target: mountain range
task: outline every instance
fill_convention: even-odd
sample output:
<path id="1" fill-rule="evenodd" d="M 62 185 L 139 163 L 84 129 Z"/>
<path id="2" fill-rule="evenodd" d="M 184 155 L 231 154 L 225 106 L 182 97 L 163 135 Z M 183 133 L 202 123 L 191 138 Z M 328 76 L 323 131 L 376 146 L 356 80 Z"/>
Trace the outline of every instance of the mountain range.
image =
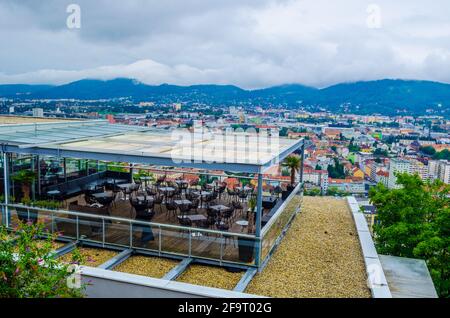
<path id="1" fill-rule="evenodd" d="M 124 98 L 131 98 L 135 101 L 178 102 L 205 103 L 214 106 L 251 105 L 264 107 L 269 106 L 281 106 L 297 108 L 302 107 L 306 109 L 324 109 L 336 112 L 348 112 L 370 114 L 375 113 L 389 115 L 401 113 L 414 115 L 425 114 L 431 110 L 435 113 L 447 117 L 450 113 L 450 85 L 436 82 L 408 80 L 385 80 L 344 83 L 335 85 L 321 89 L 295 84 L 290 84 L 254 90 L 247 90 L 231 85 L 204 85 L 182 86 L 164 84 L 156 86 L 148 85 L 132 79 L 119 78 L 111 80 L 102 80 L 86 79 L 59 86 L 45 85 L 0 85 L 0 97 L 22 100 L 31 99 L 74 99 L 87 100 Z"/>

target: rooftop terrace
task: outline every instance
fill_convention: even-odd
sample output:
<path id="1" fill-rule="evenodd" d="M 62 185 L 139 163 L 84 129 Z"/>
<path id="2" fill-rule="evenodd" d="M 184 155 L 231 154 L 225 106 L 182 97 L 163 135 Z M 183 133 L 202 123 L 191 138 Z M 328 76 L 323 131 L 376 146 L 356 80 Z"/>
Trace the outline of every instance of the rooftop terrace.
<path id="1" fill-rule="evenodd" d="M 0 125 L 24 124 L 43 123 L 51 123 L 62 122 L 79 121 L 77 120 L 72 119 L 50 118 L 31 117 L 19 116 L 9 116 L 1 115 L 0 118 Z"/>

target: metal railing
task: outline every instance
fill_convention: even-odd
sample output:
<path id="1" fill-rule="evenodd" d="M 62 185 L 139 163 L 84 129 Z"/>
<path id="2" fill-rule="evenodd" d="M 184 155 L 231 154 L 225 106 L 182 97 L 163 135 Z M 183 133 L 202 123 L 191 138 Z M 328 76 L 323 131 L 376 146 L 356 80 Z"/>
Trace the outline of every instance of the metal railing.
<path id="1" fill-rule="evenodd" d="M 14 211 L 18 214 L 26 211 L 26 218 L 31 219 L 34 215 L 46 216 L 50 219 L 44 221 L 50 233 L 58 233 L 58 223 L 62 223 L 74 225 L 74 235 L 67 235 L 63 232 L 61 237 L 87 242 L 97 243 L 103 247 L 120 247 L 144 250 L 154 252 L 160 255 L 171 255 L 204 259 L 215 262 L 219 265 L 228 264 L 235 264 L 249 266 L 255 266 L 255 261 L 245 262 L 239 260 L 239 251 L 235 244 L 240 238 L 252 242 L 253 246 L 260 241 L 253 235 L 182 226 L 141 221 L 124 218 L 91 214 L 87 213 L 71 211 L 46 209 L 16 204 L 8 204 L 0 203 L 3 210 L 7 206 L 11 215 Z M 157 242 L 154 247 L 144 247 L 134 240 L 136 230 L 144 227 L 153 231 L 157 230 L 157 235 L 152 234 Z M 127 236 L 126 244 L 119 242 L 110 241 L 107 235 L 107 230 L 115 230 L 123 233 L 119 238 L 123 239 Z M 101 234 L 83 235 L 82 226 L 94 226 L 100 229 Z M 228 257 L 224 250 L 232 248 L 234 255 Z M 195 242 L 200 243 L 201 247 L 193 246 Z M 170 242 L 171 247 L 167 247 Z"/>

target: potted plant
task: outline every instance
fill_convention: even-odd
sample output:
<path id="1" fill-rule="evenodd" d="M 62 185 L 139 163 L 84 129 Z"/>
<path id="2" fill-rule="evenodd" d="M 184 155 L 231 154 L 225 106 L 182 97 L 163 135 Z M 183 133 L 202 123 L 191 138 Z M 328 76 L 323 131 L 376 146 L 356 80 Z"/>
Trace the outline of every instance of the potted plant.
<path id="1" fill-rule="evenodd" d="M 296 173 L 300 171 L 302 162 L 300 157 L 296 155 L 292 155 L 288 157 L 287 157 L 283 163 L 282 166 L 290 169 L 290 185 L 287 186 L 287 190 L 282 192 L 282 199 L 285 200 L 292 192 L 295 188 L 295 181 Z"/>
<path id="2" fill-rule="evenodd" d="M 255 240 L 247 238 L 242 237 L 238 237 L 238 246 L 239 260 L 243 262 L 249 263 L 253 261 L 254 257 Z M 257 205 L 257 201 L 255 197 L 251 197 L 248 203 L 249 207 L 248 224 L 248 234 L 254 234 L 255 230 L 255 210 Z"/>
<path id="3" fill-rule="evenodd" d="M 28 200 L 30 199 L 30 194 L 31 186 L 34 182 L 36 178 L 36 173 L 32 171 L 28 170 L 21 170 L 14 175 L 12 176 L 12 180 L 16 182 L 20 183 L 22 192 L 23 194 L 23 199 Z"/>
<path id="4" fill-rule="evenodd" d="M 11 179 L 16 182 L 20 184 L 22 193 L 22 198 L 21 203 L 29 206 L 31 202 L 30 198 L 31 186 L 34 181 L 36 177 L 35 173 L 29 170 L 22 170 L 13 175 Z M 16 208 L 17 215 L 19 220 L 23 222 L 28 222 L 29 220 L 34 223 L 38 222 L 37 221 L 37 215 L 29 215 L 27 208 Z"/>

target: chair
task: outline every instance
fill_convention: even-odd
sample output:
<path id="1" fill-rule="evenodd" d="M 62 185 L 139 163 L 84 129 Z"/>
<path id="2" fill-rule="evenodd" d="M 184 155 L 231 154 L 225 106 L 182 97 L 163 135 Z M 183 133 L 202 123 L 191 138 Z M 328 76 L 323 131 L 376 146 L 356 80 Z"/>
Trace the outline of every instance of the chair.
<path id="1" fill-rule="evenodd" d="M 189 205 L 181 204 L 183 205 L 179 205 L 178 207 L 180 211 L 181 216 L 185 216 L 185 215 L 189 214 L 190 210 L 191 210 L 191 206 Z"/>
<path id="2" fill-rule="evenodd" d="M 200 201 L 199 198 L 195 198 L 191 200 L 192 204 L 191 202 L 190 208 L 194 210 L 196 211 L 194 212 L 197 212 L 200 205 Z"/>
<path id="3" fill-rule="evenodd" d="M 190 227 L 192 226 L 192 221 L 188 218 L 181 216 L 179 216 L 177 217 L 180 224 L 181 225 L 183 226 Z"/>
<path id="4" fill-rule="evenodd" d="M 234 207 L 231 207 L 226 210 L 223 211 L 222 216 L 222 220 L 223 220 L 228 223 L 229 226 L 231 226 L 231 221 L 233 218 L 235 210 Z"/>
<path id="5" fill-rule="evenodd" d="M 231 190 L 228 188 L 227 187 L 227 192 L 229 200 L 229 201 L 233 201 L 234 198 L 237 194 L 235 190 Z"/>
<path id="6" fill-rule="evenodd" d="M 160 208 L 160 212 L 162 212 L 162 204 L 164 199 L 163 196 L 159 195 L 155 195 L 157 196 L 154 196 L 153 203 L 155 205 L 159 205 Z"/>
<path id="7" fill-rule="evenodd" d="M 219 198 L 220 200 L 222 195 L 224 193 L 226 188 L 226 184 L 224 185 L 222 184 L 217 190 Z"/>
<path id="8" fill-rule="evenodd" d="M 236 211 L 236 212 L 240 211 L 240 214 L 243 214 L 243 207 L 242 203 L 238 201 L 234 201 L 233 203 L 232 201 L 232 206 Z"/>
<path id="9" fill-rule="evenodd" d="M 217 211 L 213 210 L 212 209 L 208 207 L 206 210 L 207 210 L 207 216 L 215 221 L 217 221 L 218 217 L 218 215 Z"/>
<path id="10" fill-rule="evenodd" d="M 149 186 L 147 186 L 146 189 L 147 194 L 150 196 L 156 196 L 157 192 L 156 191 L 153 187 Z"/>
<path id="11" fill-rule="evenodd" d="M 245 202 L 247 198 L 248 194 L 245 190 L 243 190 L 238 193 L 238 198 L 242 200 L 242 202 Z"/>
<path id="12" fill-rule="evenodd" d="M 168 201 L 170 202 L 166 202 L 165 204 L 167 211 L 168 216 L 169 218 L 172 214 L 175 217 L 177 217 L 176 210 L 177 212 L 177 205 L 172 201 Z"/>

